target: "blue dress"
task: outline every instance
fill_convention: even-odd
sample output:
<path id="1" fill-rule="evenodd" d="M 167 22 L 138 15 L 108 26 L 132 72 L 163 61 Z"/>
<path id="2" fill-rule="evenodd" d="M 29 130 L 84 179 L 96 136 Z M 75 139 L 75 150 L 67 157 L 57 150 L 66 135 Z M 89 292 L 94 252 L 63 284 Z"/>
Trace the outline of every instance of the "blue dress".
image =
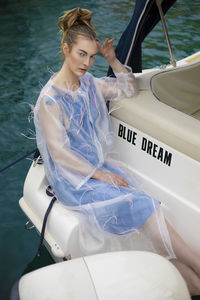
<path id="1" fill-rule="evenodd" d="M 100 81 L 88 73 L 80 78 L 80 88 L 74 92 L 66 91 L 55 85 L 51 77 L 50 80 L 43 89 L 38 100 L 35 110 L 35 122 L 37 141 L 38 147 L 43 158 L 47 178 L 60 202 L 71 209 L 78 213 L 80 217 L 89 232 L 92 228 L 96 228 L 93 238 L 94 242 L 98 235 L 105 236 L 106 241 L 110 237 L 106 234 L 111 234 L 110 239 L 115 236 L 128 236 L 132 239 L 131 234 L 139 231 L 153 213 L 158 211 L 159 202 L 155 200 L 137 188 L 131 173 L 118 162 L 113 159 L 109 155 L 113 148 L 114 142 L 114 138 L 109 119 L 107 109 L 105 103 L 105 91 L 101 89 L 106 85 L 107 98 L 111 99 L 111 91 L 114 87 L 116 101 L 125 95 L 119 90 L 122 85 L 125 75 L 120 75 L 115 79 L 104 79 Z M 99 181 L 91 177 L 97 169 L 106 172 L 111 172 L 119 174 L 126 179 L 129 184 L 130 188 L 127 188 Z M 166 227 L 163 231 L 161 239 L 165 236 Z M 130 74 L 125 79 L 131 81 Z M 165 241 L 168 239 L 164 237 Z"/>

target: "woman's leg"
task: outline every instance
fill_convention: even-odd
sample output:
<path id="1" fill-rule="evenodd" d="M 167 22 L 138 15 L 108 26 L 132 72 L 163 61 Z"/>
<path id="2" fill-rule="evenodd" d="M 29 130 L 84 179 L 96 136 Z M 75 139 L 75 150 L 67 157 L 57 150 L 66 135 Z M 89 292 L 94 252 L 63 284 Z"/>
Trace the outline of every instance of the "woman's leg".
<path id="1" fill-rule="evenodd" d="M 188 286 L 191 295 L 200 295 L 200 257 L 191 250 L 182 239 L 178 234 L 166 220 L 166 222 L 167 226 L 171 240 L 172 246 L 176 255 L 177 259 L 172 259 L 171 261 L 177 268 L 180 272 L 184 278 Z"/>
<path id="2" fill-rule="evenodd" d="M 200 257 L 197 255 L 189 248 L 178 234 L 166 220 L 166 222 L 172 246 L 177 259 L 171 259 L 171 261 L 177 268 L 182 275 L 186 282 L 191 295 L 200 295 Z M 157 246 L 156 248 L 162 253 L 164 246 L 158 226 L 156 215 L 154 212 L 149 219 L 148 219 L 144 225 L 145 234 L 149 234 Z"/>
<path id="3" fill-rule="evenodd" d="M 166 222 L 167 226 L 171 240 L 172 246 L 176 255 L 177 259 L 180 261 L 193 269 L 200 278 L 200 256 L 199 256 L 192 251 L 186 244 L 183 240 L 178 234 L 166 220 Z"/>
<path id="4" fill-rule="evenodd" d="M 178 269 L 182 276 L 184 278 L 191 296 L 200 295 L 200 279 L 194 271 L 188 266 L 177 259 L 174 259 L 170 260 L 175 266 Z"/>

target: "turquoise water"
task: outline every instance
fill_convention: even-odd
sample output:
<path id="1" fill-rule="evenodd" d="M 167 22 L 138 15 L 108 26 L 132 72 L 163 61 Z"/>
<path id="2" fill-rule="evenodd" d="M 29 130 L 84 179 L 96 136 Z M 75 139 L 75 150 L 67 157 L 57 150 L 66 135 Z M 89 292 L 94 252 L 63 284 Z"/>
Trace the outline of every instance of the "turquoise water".
<path id="1" fill-rule="evenodd" d="M 93 24 L 97 28 L 100 41 L 102 41 L 107 37 L 116 37 L 115 45 L 130 19 L 135 2 L 126 0 L 75 1 L 53 0 L 44 1 L 34 0 L 1 0 L 0 11 L 0 92 L 0 140 L 1 144 L 0 159 L 0 168 L 29 151 L 35 148 L 34 128 L 28 117 L 30 112 L 29 104 L 34 104 L 40 91 L 40 87 L 44 84 L 50 76 L 50 72 L 59 70 L 61 63 L 59 55 L 59 37 L 57 25 L 57 19 L 63 11 L 78 6 L 91 9 L 93 13 Z M 20 277 L 27 265 L 34 257 L 38 246 L 39 238 L 34 231 L 28 232 L 23 228 L 27 219 L 18 206 L 18 201 L 23 193 L 23 183 L 31 162 L 27 159 L 0 174 L 0 287 L 0 300 L 9 299 L 9 290 L 13 283 Z M 182 0 L 177 2 L 166 15 L 166 19 L 176 60 L 180 59 L 199 50 L 200 44 L 199 18 L 200 14 L 200 0 L 187 1 Z M 162 30 L 161 24 L 158 24 L 153 31 L 145 41 L 143 47 L 143 69 L 169 63 L 169 57 Z M 102 56 L 98 56 L 96 62 L 91 71 L 97 76 L 105 76 L 108 67 Z"/>

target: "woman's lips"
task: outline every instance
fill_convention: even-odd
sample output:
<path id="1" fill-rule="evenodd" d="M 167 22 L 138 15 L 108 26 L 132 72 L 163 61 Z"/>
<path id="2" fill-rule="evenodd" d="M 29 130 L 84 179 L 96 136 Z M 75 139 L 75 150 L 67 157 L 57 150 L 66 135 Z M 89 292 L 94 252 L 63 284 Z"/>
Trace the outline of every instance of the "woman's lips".
<path id="1" fill-rule="evenodd" d="M 80 68 L 80 71 L 83 72 L 87 72 L 87 69 Z"/>

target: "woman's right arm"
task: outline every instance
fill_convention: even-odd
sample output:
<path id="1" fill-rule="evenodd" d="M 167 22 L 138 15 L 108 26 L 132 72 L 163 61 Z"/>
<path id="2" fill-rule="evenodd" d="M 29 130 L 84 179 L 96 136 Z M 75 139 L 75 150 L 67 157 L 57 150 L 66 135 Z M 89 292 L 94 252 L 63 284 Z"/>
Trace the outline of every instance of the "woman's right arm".
<path id="1" fill-rule="evenodd" d="M 85 183 L 94 173 L 96 169 L 92 164 L 77 152 L 71 149 L 70 141 L 68 137 L 66 128 L 64 124 L 63 116 L 64 112 L 62 111 L 60 106 L 57 101 L 54 101 L 54 98 L 50 99 L 45 95 L 41 100 L 38 114 L 39 120 L 39 124 L 37 134 L 37 139 L 38 147 L 40 151 L 44 161 L 49 164 L 48 152 L 54 163 L 56 169 L 73 185 L 77 188 L 81 185 Z M 36 128 L 37 130 L 37 123 Z"/>
<path id="2" fill-rule="evenodd" d="M 103 172 L 97 169 L 87 160 L 78 153 L 72 150 L 70 146 L 70 142 L 67 133 L 65 124 L 69 124 L 68 118 L 64 123 L 63 117 L 63 113 L 61 109 L 59 104 L 55 101 L 50 100 L 50 102 L 48 97 L 43 97 L 40 103 L 39 114 L 39 120 L 43 134 L 41 136 L 37 136 L 38 147 L 44 160 L 48 164 L 48 156 L 45 160 L 45 148 L 47 147 L 49 153 L 56 167 L 63 176 L 73 185 L 78 189 L 81 185 L 85 183 L 90 177 L 100 181 L 105 182 L 112 184 L 117 185 L 128 187 L 128 184 L 124 178 L 117 174 L 109 172 Z"/>

